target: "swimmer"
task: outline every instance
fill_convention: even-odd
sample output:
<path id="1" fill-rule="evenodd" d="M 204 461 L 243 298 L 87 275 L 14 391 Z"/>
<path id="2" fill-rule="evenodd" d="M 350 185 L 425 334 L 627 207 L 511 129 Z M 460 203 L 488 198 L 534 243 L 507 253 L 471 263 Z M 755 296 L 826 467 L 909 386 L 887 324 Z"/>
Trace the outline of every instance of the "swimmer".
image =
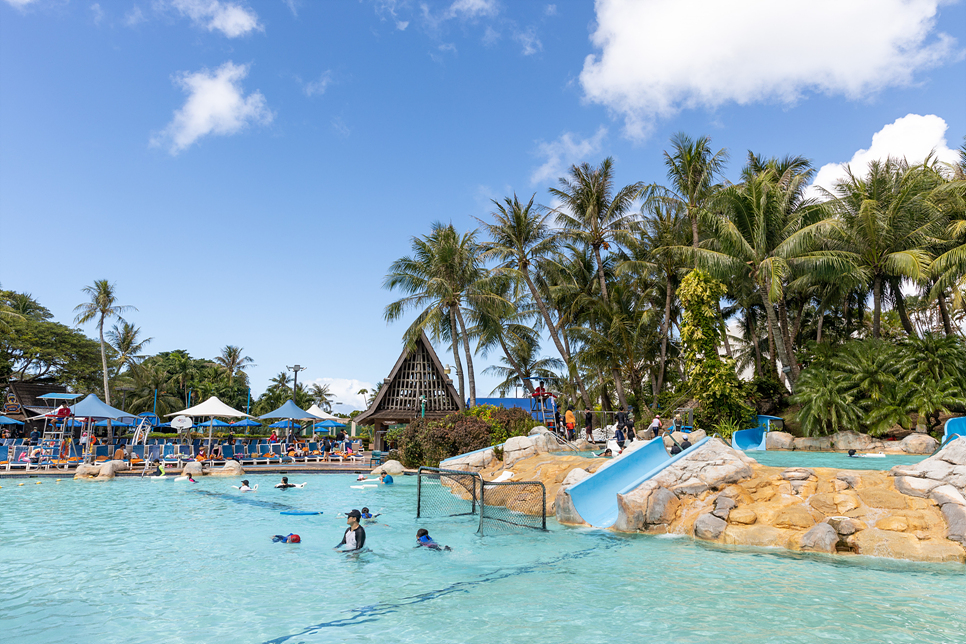
<path id="1" fill-rule="evenodd" d="M 257 483 L 254 487 L 251 487 L 248 480 L 241 480 L 241 486 L 232 486 L 242 492 L 255 492 L 258 487 Z"/>
<path id="2" fill-rule="evenodd" d="M 442 546 L 434 541 L 426 529 L 419 529 L 417 532 L 417 547 L 424 547 L 439 551 L 451 551 L 450 546 Z"/>
<path id="3" fill-rule="evenodd" d="M 292 543 L 300 543 L 301 540 L 299 535 L 291 533 L 287 536 L 279 535 L 274 535 L 272 539 L 273 542 Z"/>
<path id="4" fill-rule="evenodd" d="M 858 457 L 855 449 L 849 449 L 848 452 L 848 457 L 854 458 Z"/>
<path id="5" fill-rule="evenodd" d="M 356 480 L 359 481 L 365 481 L 366 479 L 366 475 L 364 474 L 359 474 Z"/>
<path id="6" fill-rule="evenodd" d="M 334 549 L 339 549 L 345 545 L 347 551 L 353 551 L 360 550 L 364 547 L 366 535 L 364 528 L 358 523 L 361 516 L 360 510 L 354 509 L 347 513 L 347 527 L 342 540 Z"/>
<path id="7" fill-rule="evenodd" d="M 157 467 L 158 469 L 157 477 L 164 477 L 165 475 L 165 466 L 163 462 L 159 462 Z"/>
<path id="8" fill-rule="evenodd" d="M 363 507 L 361 511 L 361 518 L 366 519 L 373 519 L 381 515 L 379 514 L 371 514 L 368 507 Z"/>
<path id="9" fill-rule="evenodd" d="M 281 482 L 275 485 L 275 488 L 280 489 L 286 489 L 298 487 L 302 487 L 300 485 L 290 484 L 287 477 L 282 477 Z"/>
<path id="10" fill-rule="evenodd" d="M 603 451 L 603 452 L 599 454 L 595 454 L 595 456 L 600 457 L 612 457 L 613 455 L 612 451 L 609 447 Z"/>
<path id="11" fill-rule="evenodd" d="M 196 483 L 197 481 L 194 479 L 193 478 L 192 474 L 189 473 L 187 476 L 187 480 L 192 483 Z"/>
<path id="12" fill-rule="evenodd" d="M 388 472 L 383 471 L 380 476 L 380 481 L 382 484 L 389 485 L 393 484 L 393 477 L 387 473 Z"/>

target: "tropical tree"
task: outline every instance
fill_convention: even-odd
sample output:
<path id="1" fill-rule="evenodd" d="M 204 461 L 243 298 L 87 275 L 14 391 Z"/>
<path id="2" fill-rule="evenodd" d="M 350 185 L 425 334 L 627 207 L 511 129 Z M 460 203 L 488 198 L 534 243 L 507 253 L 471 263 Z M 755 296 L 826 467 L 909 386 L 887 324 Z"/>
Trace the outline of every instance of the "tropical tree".
<path id="1" fill-rule="evenodd" d="M 309 394 L 313 402 L 326 412 L 331 412 L 332 406 L 333 395 L 330 390 L 330 385 L 328 384 L 313 383 L 309 390 Z"/>
<path id="2" fill-rule="evenodd" d="M 246 385 L 248 380 L 245 370 L 251 366 L 255 366 L 253 361 L 250 357 L 243 355 L 244 351 L 243 347 L 232 345 L 226 345 L 221 351 L 220 355 L 215 357 L 215 363 L 219 365 L 223 370 L 229 384 L 239 378 Z"/>
<path id="3" fill-rule="evenodd" d="M 601 296 L 605 302 L 609 302 L 608 290 L 604 274 L 604 263 L 601 257 L 601 250 L 609 250 L 611 242 L 617 241 L 630 226 L 635 217 L 632 207 L 641 194 L 645 184 L 638 182 L 625 186 L 614 192 L 613 159 L 608 156 L 597 169 L 586 163 L 572 166 L 568 177 L 559 178 L 560 188 L 550 188 L 551 195 L 559 200 L 561 205 L 553 211 L 565 237 L 587 245 L 592 249 L 596 264 Z"/>
<path id="4" fill-rule="evenodd" d="M 89 296 L 89 301 L 79 305 L 73 310 L 78 313 L 75 319 L 75 324 L 85 324 L 96 319 L 98 328 L 101 352 L 103 380 L 105 400 L 106 404 L 111 405 L 104 326 L 106 320 L 114 318 L 121 318 L 122 314 L 131 310 L 137 311 L 135 307 L 127 305 L 119 305 L 117 301 L 115 285 L 105 279 L 95 281 L 93 285 L 86 286 L 81 290 Z"/>
<path id="5" fill-rule="evenodd" d="M 504 379 L 494 387 L 493 392 L 505 396 L 522 382 L 529 390 L 533 389 L 529 380 L 521 380 L 520 373 L 526 373 L 528 377 L 540 380 L 553 381 L 557 379 L 556 372 L 565 366 L 561 359 L 550 357 L 539 358 L 540 350 L 538 343 L 522 338 L 508 346 L 508 353 L 500 359 L 500 364 L 491 366 L 484 370 L 485 373 Z"/>
<path id="6" fill-rule="evenodd" d="M 140 328 L 122 319 L 120 326 L 116 323 L 106 334 L 111 347 L 117 352 L 116 362 L 119 372 L 141 362 L 146 356 L 142 353 L 145 346 L 151 342 L 153 338 L 140 339 Z"/>
<path id="7" fill-rule="evenodd" d="M 664 159 L 670 188 L 652 188 L 650 200 L 662 201 L 676 210 L 680 210 L 690 223 L 692 234 L 692 246 L 698 249 L 700 240 L 699 224 L 703 218 L 707 217 L 710 201 L 720 187 L 717 181 L 728 159 L 728 153 L 725 148 L 713 153 L 710 146 L 711 140 L 708 136 L 702 136 L 695 140 L 683 133 L 676 133 L 671 140 L 671 152 L 664 151 Z"/>

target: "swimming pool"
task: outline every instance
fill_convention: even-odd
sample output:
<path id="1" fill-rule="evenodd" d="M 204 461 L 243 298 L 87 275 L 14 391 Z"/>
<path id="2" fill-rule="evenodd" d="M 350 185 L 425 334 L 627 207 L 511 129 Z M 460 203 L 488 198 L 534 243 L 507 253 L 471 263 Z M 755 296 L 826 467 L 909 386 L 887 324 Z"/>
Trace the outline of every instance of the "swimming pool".
<path id="1" fill-rule="evenodd" d="M 824 467 L 855 470 L 887 470 L 896 465 L 908 465 L 917 463 L 928 457 L 924 455 L 888 454 L 882 458 L 852 458 L 843 452 L 779 451 L 755 451 L 743 452 L 748 456 L 756 460 L 762 465 L 780 467 Z"/>
<path id="2" fill-rule="evenodd" d="M 685 642 L 811 643 L 824 640 L 856 642 L 959 642 L 966 631 L 966 578 L 963 567 L 914 564 L 867 558 L 834 558 L 773 551 L 711 547 L 680 538 L 619 535 L 603 531 L 561 528 L 551 521 L 553 530 L 477 537 L 474 520 L 415 521 L 415 480 L 401 476 L 391 488 L 352 489 L 352 475 L 288 475 L 293 482 L 310 481 L 305 490 L 271 490 L 279 476 L 249 475 L 262 489 L 246 496 L 230 488 L 235 480 L 204 478 L 195 484 L 129 479 L 101 483 L 65 481 L 61 483 L 0 479 L 0 588 L 0 624 L 17 644 L 109 642 L 261 643 L 336 642 L 436 643 Z M 370 552 L 349 556 L 332 551 L 345 527 L 337 513 L 364 505 L 385 515 L 367 529 Z M 412 548 L 417 527 L 427 527 L 436 540 L 455 548 L 450 554 Z M 297 531 L 304 541 L 298 545 L 272 544 L 270 536 Z M 280 510 L 324 510 L 323 516 L 281 516 Z"/>

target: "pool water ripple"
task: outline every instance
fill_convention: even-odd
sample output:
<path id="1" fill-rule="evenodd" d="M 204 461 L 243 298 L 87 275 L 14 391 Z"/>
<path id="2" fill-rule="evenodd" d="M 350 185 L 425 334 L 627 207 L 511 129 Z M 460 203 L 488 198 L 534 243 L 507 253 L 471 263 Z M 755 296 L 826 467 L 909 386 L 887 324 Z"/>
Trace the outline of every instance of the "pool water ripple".
<path id="1" fill-rule="evenodd" d="M 564 529 L 552 522 L 549 533 L 525 532 L 478 537 L 472 518 L 415 522 L 415 484 L 403 476 L 393 488 L 351 489 L 352 476 L 318 474 L 304 490 L 282 492 L 271 488 L 279 477 L 251 475 L 261 490 L 246 496 L 229 487 L 238 481 L 202 478 L 197 484 L 121 479 L 104 483 L 66 481 L 0 492 L 0 620 L 3 640 L 20 643 L 287 642 L 485 643 L 634 642 L 745 642 L 749 643 L 876 642 L 961 642 L 966 628 L 966 577 L 963 566 L 934 566 L 855 557 L 837 558 L 704 545 L 687 539 L 621 535 L 586 529 Z M 351 557 L 332 551 L 345 529 L 340 513 L 363 504 L 384 515 L 367 527 L 369 552 Z M 416 527 L 427 527 L 438 541 L 453 546 L 453 553 L 439 553 L 413 548 Z M 274 504 L 325 511 L 322 516 L 282 516 Z M 273 544 L 270 536 L 298 532 L 302 545 Z"/>

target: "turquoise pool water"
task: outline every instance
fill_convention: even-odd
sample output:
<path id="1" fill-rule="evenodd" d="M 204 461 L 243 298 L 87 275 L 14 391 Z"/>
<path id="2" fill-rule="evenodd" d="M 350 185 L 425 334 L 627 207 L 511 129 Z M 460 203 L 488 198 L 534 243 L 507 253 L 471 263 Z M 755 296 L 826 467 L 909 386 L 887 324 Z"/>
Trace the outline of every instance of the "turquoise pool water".
<path id="1" fill-rule="evenodd" d="M 237 481 L 205 478 L 196 484 L 125 479 L 105 483 L 35 480 L 0 479 L 0 639 L 18 644 L 110 642 L 259 643 L 336 642 L 530 644 L 570 642 L 795 643 L 962 642 L 966 626 L 966 577 L 963 566 L 934 566 L 873 559 L 802 556 L 779 551 L 707 547 L 682 538 L 618 535 L 602 531 L 561 528 L 551 521 L 552 530 L 476 537 L 474 520 L 415 520 L 415 481 L 401 476 L 392 488 L 351 489 L 355 477 L 339 475 L 292 476 L 291 481 L 309 480 L 305 490 L 271 490 L 278 476 L 248 476 L 262 487 L 256 494 L 242 494 L 229 487 Z M 369 551 L 352 557 L 332 551 L 345 525 L 335 514 L 364 504 L 384 516 L 367 528 Z M 451 553 L 412 548 L 417 527 L 427 527 L 438 541 L 453 546 Z M 272 534 L 296 532 L 304 539 L 299 546 L 271 543 Z M 278 512 L 289 508 L 324 511 L 323 516 L 285 517 Z"/>
<path id="2" fill-rule="evenodd" d="M 887 455 L 883 458 L 850 458 L 846 453 L 836 452 L 776 451 L 769 451 L 746 451 L 746 455 L 758 461 L 761 465 L 781 467 L 825 467 L 856 470 L 887 470 L 896 465 L 906 465 L 918 463 L 927 457 L 922 455 Z"/>

